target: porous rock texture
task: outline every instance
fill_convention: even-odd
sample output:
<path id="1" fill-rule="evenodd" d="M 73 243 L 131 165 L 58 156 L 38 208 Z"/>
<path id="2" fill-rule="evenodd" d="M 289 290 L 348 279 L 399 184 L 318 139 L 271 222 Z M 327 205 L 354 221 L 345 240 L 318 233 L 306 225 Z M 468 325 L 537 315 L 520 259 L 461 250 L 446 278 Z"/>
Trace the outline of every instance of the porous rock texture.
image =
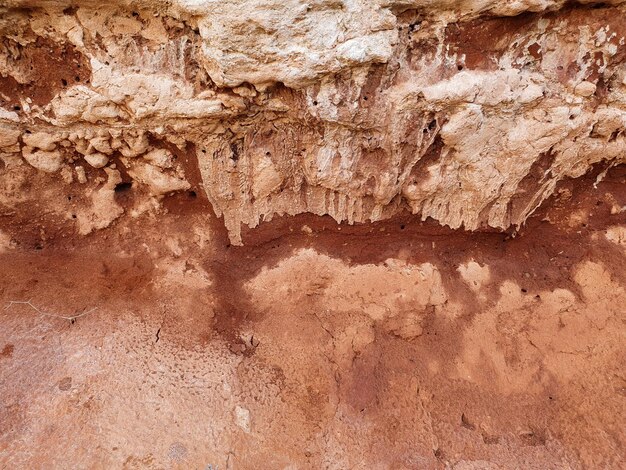
<path id="1" fill-rule="evenodd" d="M 241 243 L 241 224 L 252 227 L 277 215 L 308 212 L 351 223 L 381 220 L 405 209 L 453 228 L 518 228 L 564 178 L 580 177 L 599 161 L 612 165 L 624 162 L 626 111 L 626 10 L 622 2 L 500 1 L 345 0 L 283 1 L 118 1 L 4 0 L 0 18 L 1 157 L 9 170 L 25 162 L 41 171 L 61 175 L 67 183 L 98 181 L 102 188 L 92 188 L 94 209 L 89 217 L 75 220 L 81 234 L 106 226 L 124 212 L 112 197 L 111 188 L 121 176 L 144 187 L 154 199 L 148 206 L 155 211 L 163 194 L 190 189 L 190 176 L 180 159 L 201 170 L 202 185 L 216 213 L 223 217 L 233 243 Z"/>
<path id="2" fill-rule="evenodd" d="M 626 105 L 626 1 L 574 2 L 539 0 L 0 0 L 0 469 L 183 469 L 620 470 L 626 467 Z"/>

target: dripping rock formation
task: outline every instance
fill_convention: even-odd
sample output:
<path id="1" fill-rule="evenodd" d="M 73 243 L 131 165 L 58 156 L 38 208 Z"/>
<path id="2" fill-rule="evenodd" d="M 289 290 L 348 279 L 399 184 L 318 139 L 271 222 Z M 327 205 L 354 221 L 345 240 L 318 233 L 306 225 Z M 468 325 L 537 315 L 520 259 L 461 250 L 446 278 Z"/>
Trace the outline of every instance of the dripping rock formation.
<path id="1" fill-rule="evenodd" d="M 0 31 L 1 153 L 4 166 L 18 178 L 29 168 L 61 177 L 68 186 L 78 184 L 92 197 L 92 209 L 74 222 L 80 234 L 105 227 L 127 210 L 114 200 L 112 191 L 120 178 L 147 193 L 142 206 L 154 211 L 164 195 L 189 190 L 196 172 L 216 214 L 223 217 L 232 243 L 241 244 L 241 225 L 253 227 L 278 215 L 314 214 L 331 216 L 338 222 L 375 222 L 406 210 L 455 229 L 519 228 L 563 179 L 580 177 L 598 163 L 607 167 L 624 162 L 626 114 L 626 11 L 620 2 L 572 5 L 553 1 L 535 2 L 323 1 L 212 2 L 192 1 L 117 1 L 112 3 L 10 0 L 2 8 Z"/>

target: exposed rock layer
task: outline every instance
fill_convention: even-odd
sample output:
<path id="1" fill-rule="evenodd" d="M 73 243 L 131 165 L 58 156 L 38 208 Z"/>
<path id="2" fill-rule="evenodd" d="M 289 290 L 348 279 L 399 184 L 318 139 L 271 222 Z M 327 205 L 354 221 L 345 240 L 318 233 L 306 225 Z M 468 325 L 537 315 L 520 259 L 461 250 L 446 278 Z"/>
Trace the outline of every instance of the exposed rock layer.
<path id="1" fill-rule="evenodd" d="M 75 219 L 80 234 L 106 226 L 127 210 L 115 198 L 115 186 L 133 183 L 145 197 L 131 209 L 136 213 L 157 210 L 162 196 L 191 188 L 198 167 L 203 187 L 217 214 L 223 216 L 232 241 L 239 244 L 241 225 L 255 226 L 277 214 L 328 214 L 338 221 L 359 222 L 380 220 L 404 209 L 446 225 L 473 230 L 488 226 L 500 229 L 518 226 L 553 192 L 559 179 L 581 176 L 599 161 L 609 166 L 625 161 L 626 93 L 626 8 L 621 1 L 571 4 L 551 1 L 494 2 L 490 1 L 441 2 L 398 0 L 219 2 L 180 0 L 172 2 L 147 1 L 83 2 L 9 0 L 0 11 L 0 152 L 6 177 L 26 183 L 24 163 L 44 172 L 61 175 L 67 184 L 82 184 L 91 199 L 89 213 Z M 4 197 L 0 204 L 13 207 L 17 201 Z"/>
<path id="2" fill-rule="evenodd" d="M 177 195 L 162 202 L 169 211 L 156 218 L 121 218 L 114 226 L 85 237 L 61 236 L 46 224 L 47 239 L 40 239 L 41 217 L 51 204 L 37 206 L 38 193 L 31 194 L 30 206 L 15 216 L 23 221 L 0 217 L 0 468 L 231 469 L 425 470 L 592 469 L 623 470 L 626 466 L 626 378 L 624 374 L 626 295 L 626 166 L 620 165 L 594 186 L 599 171 L 558 185 L 557 196 L 531 216 L 516 238 L 500 233 L 468 233 L 450 230 L 405 214 L 377 223 L 351 226 L 308 214 L 279 218 L 243 233 L 244 247 L 230 246 L 222 222 L 205 214 L 210 210 L 206 198 Z M 33 187 L 49 189 L 45 200 L 66 199 L 66 188 L 49 184 L 50 175 L 33 173 Z M 70 205 L 81 195 L 72 191 Z M 31 306 L 9 302 L 31 300 Z"/>

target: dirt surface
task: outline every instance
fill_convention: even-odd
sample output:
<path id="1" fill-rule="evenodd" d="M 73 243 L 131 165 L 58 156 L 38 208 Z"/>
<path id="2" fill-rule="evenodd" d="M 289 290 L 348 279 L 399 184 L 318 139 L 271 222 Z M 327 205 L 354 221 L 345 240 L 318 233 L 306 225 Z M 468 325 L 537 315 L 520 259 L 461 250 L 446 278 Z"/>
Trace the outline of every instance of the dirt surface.
<path id="1" fill-rule="evenodd" d="M 108 228 L 80 238 L 69 221 L 50 216 L 49 205 L 74 203 L 46 180 L 47 206 L 32 203 L 41 188 L 33 175 L 31 195 L 17 209 L 0 217 L 0 468 L 223 468 L 555 469 L 625 468 L 626 377 L 624 373 L 626 300 L 626 166 L 610 169 L 600 183 L 603 167 L 583 179 L 565 182 L 519 233 L 465 233 L 403 215 L 382 223 L 350 226 L 335 224 L 331 219 L 304 215 L 273 220 L 243 233 L 244 247 L 231 246 L 226 232 L 199 190 L 165 199 L 163 213 L 131 215 L 135 188 L 123 187 L 116 195 L 128 213 Z"/>

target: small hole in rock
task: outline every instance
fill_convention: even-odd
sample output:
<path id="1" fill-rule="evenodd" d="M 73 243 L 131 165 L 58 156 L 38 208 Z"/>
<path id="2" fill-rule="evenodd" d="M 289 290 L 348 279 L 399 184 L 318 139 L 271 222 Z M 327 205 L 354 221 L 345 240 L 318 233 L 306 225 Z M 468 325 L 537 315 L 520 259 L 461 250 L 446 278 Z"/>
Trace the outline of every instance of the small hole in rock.
<path id="1" fill-rule="evenodd" d="M 318 102 L 317 101 L 313 101 L 313 105 L 316 106 L 318 105 Z"/>
<path id="2" fill-rule="evenodd" d="M 526 293 L 527 293 L 527 289 L 526 288 L 522 288 L 521 291 L 521 292 Z"/>
<path id="3" fill-rule="evenodd" d="M 117 184 L 114 189 L 115 192 L 118 193 L 124 192 L 130 190 L 132 186 L 132 182 L 123 182 Z"/>
<path id="4" fill-rule="evenodd" d="M 21 109 L 21 107 L 19 106 L 15 106 L 12 108 L 16 111 L 20 111 Z"/>
<path id="5" fill-rule="evenodd" d="M 195 191 L 191 190 L 192 191 L 188 191 L 188 196 L 191 198 L 195 198 L 197 197 L 197 193 Z"/>
<path id="6" fill-rule="evenodd" d="M 419 29 L 422 22 L 421 20 L 418 20 L 413 23 L 409 24 L 409 33 L 413 32 Z"/>
<path id="7" fill-rule="evenodd" d="M 65 88 L 68 84 L 68 83 L 66 79 L 61 79 L 62 84 Z"/>
<path id="8" fill-rule="evenodd" d="M 72 214 L 71 218 L 72 216 L 72 219 L 76 219 L 77 217 L 77 215 L 76 214 Z"/>
<path id="9" fill-rule="evenodd" d="M 401 226 L 400 224 L 400 229 L 403 230 L 405 229 L 405 225 L 403 223 Z"/>

